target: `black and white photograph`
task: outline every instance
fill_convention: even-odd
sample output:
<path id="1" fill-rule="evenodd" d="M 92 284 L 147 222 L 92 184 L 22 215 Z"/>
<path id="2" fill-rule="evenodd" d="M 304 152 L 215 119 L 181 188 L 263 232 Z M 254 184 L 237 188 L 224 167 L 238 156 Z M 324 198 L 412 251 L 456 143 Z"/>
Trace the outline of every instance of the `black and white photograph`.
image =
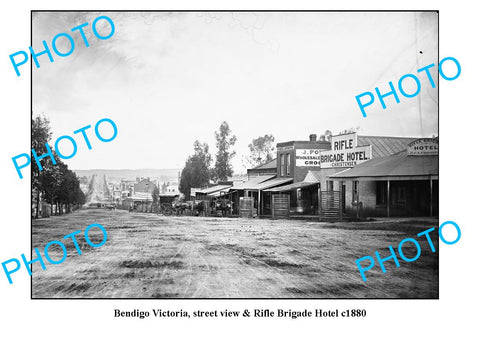
<path id="1" fill-rule="evenodd" d="M 0 285 L 2 339 L 171 339 L 394 339 L 474 339 L 478 300 L 476 242 L 480 238 L 476 174 L 478 61 L 477 12 L 474 3 L 424 0 L 389 2 L 377 0 L 331 2 L 306 0 L 203 1 L 140 0 L 133 2 L 29 0 L 1 4 L 0 84 L 1 88 L 0 161 L 1 176 Z"/>
<path id="2" fill-rule="evenodd" d="M 33 246 L 60 239 L 45 249 L 45 269 L 39 261 L 32 264 L 32 298 L 255 299 L 439 299 L 439 239 L 437 231 L 421 236 L 416 235 L 439 224 L 438 103 L 438 11 L 118 11 L 112 12 L 32 11 L 32 49 L 38 52 L 32 74 L 32 146 L 38 157 L 31 160 L 31 229 Z"/>

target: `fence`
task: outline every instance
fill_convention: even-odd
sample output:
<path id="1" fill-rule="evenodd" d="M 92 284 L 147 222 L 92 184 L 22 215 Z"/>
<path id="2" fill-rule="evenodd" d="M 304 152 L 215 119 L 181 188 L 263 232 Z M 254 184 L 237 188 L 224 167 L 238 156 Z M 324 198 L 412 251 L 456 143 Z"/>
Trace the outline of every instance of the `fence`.
<path id="1" fill-rule="evenodd" d="M 330 221 L 337 221 L 342 220 L 343 216 L 342 215 L 342 200 L 341 202 L 342 195 L 342 191 L 320 191 L 320 196 L 319 200 L 320 204 L 320 220 L 325 221 L 323 220 Z"/>

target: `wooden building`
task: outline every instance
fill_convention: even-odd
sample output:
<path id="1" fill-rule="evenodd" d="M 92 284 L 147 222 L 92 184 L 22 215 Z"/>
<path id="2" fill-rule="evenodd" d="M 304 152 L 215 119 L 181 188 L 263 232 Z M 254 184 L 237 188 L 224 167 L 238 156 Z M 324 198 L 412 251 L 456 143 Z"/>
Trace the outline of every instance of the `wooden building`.
<path id="1" fill-rule="evenodd" d="M 352 189 L 347 196 L 345 204 L 345 212 L 350 215 L 377 216 L 438 216 L 439 196 L 438 176 L 439 172 L 438 145 L 438 138 L 422 138 L 409 143 L 406 149 L 393 155 L 372 159 L 351 169 L 329 176 L 329 178 Z"/>
<path id="2" fill-rule="evenodd" d="M 392 155 L 406 149 L 408 144 L 416 139 L 414 138 L 379 136 L 359 136 L 356 132 L 334 135 L 327 141 L 315 141 L 316 135 L 310 135 L 310 141 L 295 141 L 277 144 L 277 159 L 279 159 L 276 176 L 292 178 L 293 182 L 286 185 L 273 188 L 267 190 L 271 195 L 278 194 L 288 195 L 290 207 L 290 216 L 301 215 L 314 217 L 318 216 L 322 219 L 341 219 L 348 205 L 346 197 L 351 195 L 358 188 L 350 186 L 345 186 L 345 182 L 333 180 L 330 176 L 348 169 L 352 169 L 369 160 Z"/>

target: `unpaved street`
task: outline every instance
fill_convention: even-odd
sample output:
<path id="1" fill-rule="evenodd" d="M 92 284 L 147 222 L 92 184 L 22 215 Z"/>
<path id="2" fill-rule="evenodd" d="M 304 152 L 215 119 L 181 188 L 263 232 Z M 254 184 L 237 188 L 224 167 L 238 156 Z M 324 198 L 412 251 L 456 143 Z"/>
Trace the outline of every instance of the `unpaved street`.
<path id="1" fill-rule="evenodd" d="M 414 235 L 437 224 L 433 222 L 405 221 L 351 223 L 326 223 L 286 220 L 240 219 L 160 216 L 153 214 L 130 213 L 120 210 L 84 209 L 68 215 L 33 221 L 32 242 L 43 254 L 43 247 L 51 240 L 61 240 L 66 235 L 78 229 L 83 230 L 78 238 L 83 253 L 77 254 L 71 240 L 63 240 L 68 250 L 68 258 L 60 265 L 47 264 L 47 269 L 42 271 L 38 263 L 34 264 L 32 297 L 81 298 L 438 298 L 438 252 L 432 254 L 425 238 L 421 239 Z M 389 255 L 387 248 L 391 244 L 395 249 L 405 237 L 418 238 L 423 252 L 417 261 L 408 263 L 399 258 L 401 267 L 397 268 L 392 260 L 386 262 L 387 274 L 382 273 L 378 265 L 366 274 L 368 282 L 363 282 L 354 260 L 378 251 L 385 257 Z M 89 248 L 83 237 L 83 232 L 90 223 L 101 223 L 109 233 L 107 243 L 99 248 Z M 53 246 L 49 251 L 53 258 L 61 258 L 60 250 Z M 413 257 L 415 248 L 411 243 L 411 248 L 403 247 L 406 256 Z M 438 251 L 438 237 L 436 233 L 431 235 Z"/>
<path id="2" fill-rule="evenodd" d="M 110 199 L 110 195 L 105 176 L 93 175 L 90 184 L 90 190 L 87 195 L 86 202 L 88 204 L 95 203 L 108 202 Z"/>

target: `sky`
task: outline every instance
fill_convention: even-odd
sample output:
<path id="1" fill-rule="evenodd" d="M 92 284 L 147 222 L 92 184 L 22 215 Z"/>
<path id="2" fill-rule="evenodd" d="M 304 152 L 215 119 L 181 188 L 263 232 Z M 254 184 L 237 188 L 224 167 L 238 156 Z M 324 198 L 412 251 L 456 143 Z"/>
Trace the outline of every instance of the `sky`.
<path id="1" fill-rule="evenodd" d="M 209 144 L 211 152 L 216 153 L 214 133 L 225 120 L 238 139 L 234 148 L 237 153 L 232 162 L 236 173 L 246 172 L 241 157 L 248 155 L 248 145 L 253 139 L 271 133 L 277 142 L 308 139 L 309 134 L 322 135 L 327 129 L 335 133 L 354 127 L 362 135 L 428 137 L 438 134 L 438 87 L 432 88 L 426 76 L 416 73 L 419 68 L 434 63 L 432 71 L 434 82 L 438 85 L 438 14 L 430 12 L 309 12 L 284 13 L 264 12 L 253 13 L 243 12 L 190 13 L 148 12 L 61 13 L 37 12 L 33 14 L 33 50 L 42 51 L 42 39 L 50 46 L 53 38 L 57 33 L 70 32 L 76 43 L 72 55 L 65 57 L 53 56 L 55 60 L 52 64 L 46 55 L 39 56 L 40 68 L 33 66 L 32 79 L 33 115 L 43 114 L 50 119 L 54 141 L 61 135 L 72 135 L 78 142 L 77 154 L 65 162 L 73 169 L 91 169 L 182 168 L 197 139 Z M 420 94 L 413 98 L 404 98 L 399 92 L 400 104 L 396 103 L 392 96 L 384 98 L 388 108 L 383 109 L 378 101 L 366 108 L 367 118 L 363 117 L 355 99 L 356 95 L 378 88 L 386 94 L 390 80 L 397 89 L 398 79 L 408 73 L 418 75 L 422 85 Z M 109 143 L 99 142 L 91 128 L 89 133 L 92 149 L 88 150 L 80 135 L 72 132 L 87 125 L 93 126 L 102 118 L 111 118 L 118 127 L 118 136 Z M 114 20 L 115 34 L 107 40 L 97 39 L 92 32 L 93 19 L 104 14 Z M 86 22 L 90 24 L 84 29 L 90 46 L 86 47 L 79 33 L 71 33 L 70 29 Z M 97 27 L 101 35 L 109 34 L 111 28 L 102 19 Z M 56 40 L 59 51 L 69 51 L 67 39 Z M 405 81 L 405 90 L 412 93 L 412 83 Z M 59 146 L 68 153 L 69 147 L 66 141 Z"/>

